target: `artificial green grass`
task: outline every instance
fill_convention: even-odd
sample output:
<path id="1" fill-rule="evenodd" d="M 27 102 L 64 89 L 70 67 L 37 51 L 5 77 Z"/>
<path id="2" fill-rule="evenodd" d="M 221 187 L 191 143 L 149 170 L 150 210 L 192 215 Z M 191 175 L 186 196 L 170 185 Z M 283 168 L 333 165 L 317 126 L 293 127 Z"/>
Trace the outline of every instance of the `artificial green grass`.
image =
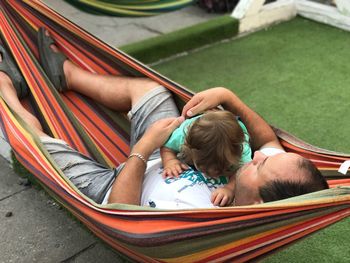
<path id="1" fill-rule="evenodd" d="M 132 44 L 127 45 L 120 48 L 121 50 L 135 58 L 145 63 L 151 63 L 170 56 L 215 42 L 235 36 L 238 31 L 238 21 L 229 16 L 220 16 L 220 17 L 189 27 L 182 29 L 163 35 Z"/>
<path id="2" fill-rule="evenodd" d="M 319 263 L 323 262 L 332 263 L 349 262 L 350 254 L 349 246 L 350 242 L 350 235 L 347 233 L 349 229 L 350 219 L 346 219 L 315 233 L 308 237 L 306 237 L 285 249 L 281 250 L 277 253 L 265 258 L 262 262 L 267 263 L 279 263 L 283 262 L 286 263 L 290 262 L 307 263 Z"/>
<path id="3" fill-rule="evenodd" d="M 350 39 L 350 33 L 331 27 L 300 18 L 290 21 L 242 38 L 219 44 L 158 65 L 153 68 L 190 89 L 197 91 L 216 86 L 224 86 L 232 89 L 249 105 L 266 119 L 270 123 L 286 130 L 304 140 L 317 146 L 337 151 L 350 152 L 350 141 L 347 137 L 350 133 L 349 111 L 350 101 L 350 51 L 349 47 Z M 347 262 L 350 257 L 350 236 L 348 232 L 350 222 L 348 218 L 300 241 L 281 252 L 267 258 L 265 262 Z"/>

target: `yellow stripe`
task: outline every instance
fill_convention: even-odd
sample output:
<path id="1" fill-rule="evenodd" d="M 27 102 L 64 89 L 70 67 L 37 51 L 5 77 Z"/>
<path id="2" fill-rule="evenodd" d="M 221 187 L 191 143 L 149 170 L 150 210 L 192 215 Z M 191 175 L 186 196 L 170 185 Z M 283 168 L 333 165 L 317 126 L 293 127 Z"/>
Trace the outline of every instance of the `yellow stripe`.
<path id="1" fill-rule="evenodd" d="M 55 178 L 60 179 L 61 182 L 67 187 L 69 187 L 69 185 L 64 179 L 63 181 L 62 176 L 59 175 L 62 173 L 59 169 L 55 169 L 56 167 L 51 164 L 43 153 L 41 149 L 38 147 L 36 142 L 32 135 L 33 133 L 34 132 L 29 131 L 23 127 L 15 117 L 9 107 L 1 96 L 0 101 L 0 102 L 5 109 L 8 118 L 10 118 L 13 123 L 23 136 L 29 141 L 31 146 L 36 150 L 35 154 L 37 154 L 40 161 L 53 168 L 53 171 L 56 171 Z"/>
<path id="2" fill-rule="evenodd" d="M 139 5 L 127 5 L 104 3 L 99 2 L 90 0 L 80 0 L 81 3 L 83 3 L 87 4 L 91 6 L 98 7 L 105 10 L 113 11 L 130 10 L 130 12 L 133 12 L 129 9 L 136 10 L 150 10 L 168 8 L 181 6 L 189 3 L 193 1 L 185 0 L 177 1 L 173 3 L 168 3 L 149 5 L 145 6 Z"/>
<path id="3" fill-rule="evenodd" d="M 12 46 L 8 45 L 15 60 L 17 65 L 21 71 L 23 76 L 26 81 L 28 86 L 32 93 L 35 99 L 38 103 L 40 110 L 44 116 L 45 120 L 47 120 L 51 131 L 56 138 L 58 137 L 58 134 L 51 122 L 48 120 L 50 120 L 43 106 L 40 102 L 37 95 L 34 91 L 34 89 L 31 82 L 28 81 L 30 75 L 24 72 L 23 67 L 24 66 L 19 63 L 19 60 L 17 56 L 16 56 Z M 23 39 L 14 32 L 13 33 L 19 40 L 22 44 Z M 14 25 L 8 20 L 10 26 L 13 30 Z M 1 31 L 4 32 L 4 25 L 1 24 L 0 27 L 1 27 Z M 33 56 L 31 54 L 27 53 L 28 54 L 33 60 Z M 6 37 L 3 33 L 3 35 L 6 41 L 7 39 Z M 12 32 L 7 32 L 11 35 L 12 35 Z"/>
<path id="4" fill-rule="evenodd" d="M 207 249 L 207 250 L 192 254 L 181 257 L 166 259 L 163 258 L 159 260 L 161 260 L 166 262 L 173 263 L 181 262 L 183 263 L 197 261 L 202 260 L 208 257 L 221 253 L 225 252 L 227 250 L 231 249 L 264 237 L 278 232 L 300 224 L 302 222 L 299 222 L 292 224 L 268 231 L 255 235 L 244 238 L 237 241 L 231 242 L 224 245 L 220 245 L 219 247 L 215 247 L 211 249 Z"/>

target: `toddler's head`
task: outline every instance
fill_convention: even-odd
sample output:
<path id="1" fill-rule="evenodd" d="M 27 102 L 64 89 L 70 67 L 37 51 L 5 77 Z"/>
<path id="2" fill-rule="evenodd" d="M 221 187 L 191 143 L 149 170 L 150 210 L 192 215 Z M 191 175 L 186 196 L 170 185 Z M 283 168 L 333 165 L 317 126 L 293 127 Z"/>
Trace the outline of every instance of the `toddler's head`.
<path id="1" fill-rule="evenodd" d="M 181 150 L 185 162 L 195 165 L 196 168 L 211 177 L 217 177 L 224 174 L 233 168 L 238 168 L 242 153 L 242 144 L 244 141 L 244 133 L 237 120 L 235 115 L 228 111 L 221 111 L 208 111 L 201 117 L 195 120 L 189 128 L 187 132 L 185 142 Z"/>

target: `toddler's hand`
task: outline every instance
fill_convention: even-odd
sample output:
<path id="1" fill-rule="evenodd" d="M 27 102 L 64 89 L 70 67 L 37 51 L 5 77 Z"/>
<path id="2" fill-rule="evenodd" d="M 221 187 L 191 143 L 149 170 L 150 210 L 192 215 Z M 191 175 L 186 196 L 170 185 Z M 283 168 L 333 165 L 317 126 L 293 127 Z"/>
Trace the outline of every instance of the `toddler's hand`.
<path id="1" fill-rule="evenodd" d="M 211 195 L 211 202 L 216 206 L 227 206 L 232 204 L 234 196 L 234 191 L 231 189 L 225 186 L 224 187 L 216 189 Z"/>
<path id="2" fill-rule="evenodd" d="M 162 174 L 163 178 L 168 178 L 179 177 L 180 174 L 184 171 L 188 169 L 188 166 L 177 159 L 172 159 L 174 160 L 167 161 L 167 162 L 164 167 L 163 173 Z"/>

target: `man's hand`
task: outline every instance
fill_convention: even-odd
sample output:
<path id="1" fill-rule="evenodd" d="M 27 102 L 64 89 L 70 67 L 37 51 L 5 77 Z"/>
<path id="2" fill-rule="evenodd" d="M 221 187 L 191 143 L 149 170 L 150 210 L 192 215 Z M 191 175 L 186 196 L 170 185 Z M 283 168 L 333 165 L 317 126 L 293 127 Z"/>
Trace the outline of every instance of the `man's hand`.
<path id="1" fill-rule="evenodd" d="M 212 109 L 216 107 L 225 102 L 225 98 L 233 93 L 226 89 L 221 87 L 216 87 L 218 88 L 214 88 L 203 91 L 196 94 L 187 102 L 182 111 L 182 116 L 187 117 L 191 117 L 203 112 L 206 110 Z"/>
<path id="2" fill-rule="evenodd" d="M 188 169 L 188 166 L 177 159 L 171 159 L 173 160 L 168 160 L 164 166 L 164 169 L 162 174 L 163 178 L 168 178 L 179 177 L 180 174 L 184 171 Z"/>
<path id="3" fill-rule="evenodd" d="M 134 148 L 143 148 L 144 151 L 147 150 L 147 154 L 151 154 L 155 150 L 161 147 L 166 141 L 169 137 L 172 132 L 184 121 L 184 117 L 180 116 L 182 117 L 177 117 L 167 118 L 159 120 L 151 125 L 146 131 Z"/>
<path id="4" fill-rule="evenodd" d="M 139 205 L 141 198 L 142 184 L 146 167 L 142 160 L 138 158 L 129 158 L 126 162 L 124 167 L 114 181 L 108 203 L 119 203 Z M 159 120 L 149 127 L 139 141 L 135 145 L 132 150 L 132 152 L 140 154 L 147 160 L 154 150 L 163 145 L 172 132 L 174 130 L 183 122 L 184 118 L 182 116 L 177 118 L 170 118 Z"/>
<path id="5" fill-rule="evenodd" d="M 251 138 L 251 144 L 253 151 L 265 147 L 272 147 L 280 149 L 283 149 L 273 131 L 266 121 L 251 109 L 235 94 L 231 91 L 227 89 L 218 87 L 210 89 L 200 92 L 193 96 L 191 100 L 185 105 L 182 112 L 182 116 L 186 117 L 190 117 L 209 109 L 211 109 L 221 104 L 223 108 L 240 117 L 247 128 Z"/>
<path id="6" fill-rule="evenodd" d="M 233 204 L 234 192 L 231 188 L 224 186 L 224 187 L 216 189 L 212 194 L 211 197 L 211 202 L 216 206 L 227 206 Z"/>

